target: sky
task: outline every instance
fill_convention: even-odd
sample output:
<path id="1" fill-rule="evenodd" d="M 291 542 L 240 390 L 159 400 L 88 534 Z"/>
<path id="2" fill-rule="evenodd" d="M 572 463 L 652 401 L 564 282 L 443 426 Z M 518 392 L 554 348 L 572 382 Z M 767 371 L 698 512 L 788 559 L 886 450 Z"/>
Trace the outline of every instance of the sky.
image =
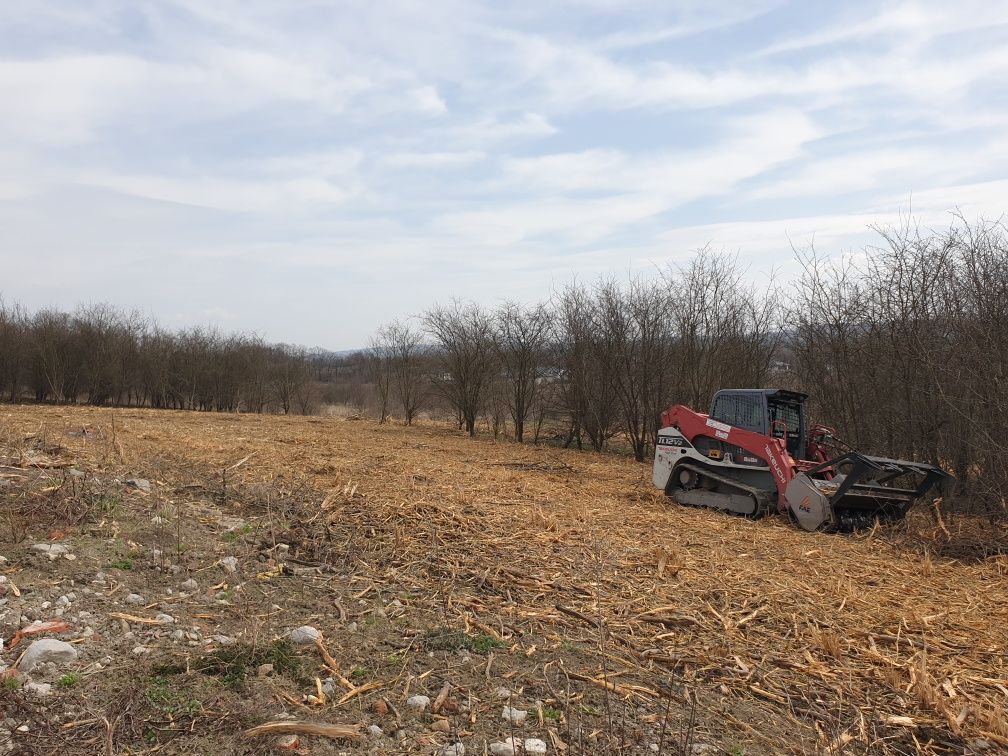
<path id="1" fill-rule="evenodd" d="M 792 248 L 813 244 L 823 254 L 840 255 L 876 240 L 868 227 L 911 219 L 925 226 L 945 227 L 955 210 L 970 218 L 998 218 L 1008 205 L 1008 2 L 849 2 L 564 0 L 514 3 L 443 0 L 354 2 L 238 0 L 34 0 L 0 3 L 0 295 L 34 309 L 103 301 L 141 310 L 170 328 L 200 324 L 260 333 L 265 339 L 338 349 L 361 347 L 378 325 L 455 297 L 495 306 L 504 300 L 539 301 L 570 280 L 654 272 L 706 245 L 735 254 L 753 282 L 796 275 Z"/>

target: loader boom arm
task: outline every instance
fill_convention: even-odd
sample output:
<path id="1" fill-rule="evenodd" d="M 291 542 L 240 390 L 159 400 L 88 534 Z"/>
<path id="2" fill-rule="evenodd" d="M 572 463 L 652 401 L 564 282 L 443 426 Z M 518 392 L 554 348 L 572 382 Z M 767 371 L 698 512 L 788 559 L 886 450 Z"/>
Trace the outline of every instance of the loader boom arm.
<path id="1" fill-rule="evenodd" d="M 709 436 L 738 447 L 766 462 L 770 469 L 777 488 L 779 512 L 787 512 L 785 489 L 797 472 L 797 463 L 790 455 L 783 440 L 729 425 L 681 404 L 668 408 L 662 415 L 662 427 L 676 427 L 692 444 L 699 436 Z"/>

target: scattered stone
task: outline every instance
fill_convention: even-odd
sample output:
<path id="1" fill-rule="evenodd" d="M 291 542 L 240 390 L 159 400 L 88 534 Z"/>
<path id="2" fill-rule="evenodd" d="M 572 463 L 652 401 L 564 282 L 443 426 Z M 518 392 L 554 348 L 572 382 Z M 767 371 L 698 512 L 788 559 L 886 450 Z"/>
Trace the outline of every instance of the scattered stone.
<path id="1" fill-rule="evenodd" d="M 68 475 L 74 478 L 78 478 L 79 479 L 85 477 L 85 473 L 77 468 L 72 467 L 67 469 Z"/>
<path id="2" fill-rule="evenodd" d="M 141 478 L 129 478 L 123 481 L 126 487 L 150 493 L 151 487 L 149 480 Z"/>
<path id="3" fill-rule="evenodd" d="M 451 728 L 448 719 L 439 719 L 430 724 L 430 729 L 435 732 L 449 732 Z"/>
<path id="4" fill-rule="evenodd" d="M 536 738 L 528 738 L 524 740 L 524 751 L 527 756 L 542 756 L 547 753 L 547 745 L 543 740 Z"/>
<path id="5" fill-rule="evenodd" d="M 37 682 L 28 682 L 22 687 L 27 697 L 39 699 L 47 697 L 51 694 L 52 684 Z"/>
<path id="6" fill-rule="evenodd" d="M 298 735 L 294 734 L 290 734 L 288 735 L 280 735 L 275 741 L 278 748 L 282 750 L 293 751 L 297 751 L 300 747 L 300 740 Z"/>
<path id="7" fill-rule="evenodd" d="M 714 754 L 719 752 L 718 747 L 710 744 L 702 743 L 696 743 L 692 745 L 692 753 L 696 756 L 700 756 L 704 754 Z"/>
<path id="8" fill-rule="evenodd" d="M 211 640 L 223 646 L 232 645 L 237 642 L 235 639 L 229 636 L 225 635 L 215 635 Z"/>
<path id="9" fill-rule="evenodd" d="M 355 622 L 350 622 L 346 627 L 347 632 L 348 632 L 352 633 L 357 631 L 358 627 L 357 623 Z"/>
<path id="10" fill-rule="evenodd" d="M 70 599 L 67 595 L 62 595 L 56 600 L 56 605 L 64 609 L 69 608 L 72 603 Z"/>
<path id="11" fill-rule="evenodd" d="M 131 653 L 135 656 L 141 656 L 150 653 L 150 649 L 146 646 L 140 645 L 133 648 Z"/>
<path id="12" fill-rule="evenodd" d="M 181 590 L 188 592 L 192 592 L 197 591 L 199 587 L 197 582 L 193 579 L 190 578 L 184 582 L 181 586 Z"/>
<path id="13" fill-rule="evenodd" d="M 125 603 L 132 605 L 143 605 L 144 601 L 143 597 L 139 594 L 135 593 L 130 593 L 125 599 Z"/>
<path id="14" fill-rule="evenodd" d="M 177 629 L 171 633 L 171 639 L 175 642 L 181 642 L 185 639 L 186 633 L 181 629 Z"/>
<path id="15" fill-rule="evenodd" d="M 18 665 L 19 670 L 30 674 L 38 665 L 46 663 L 60 664 L 71 663 L 77 660 L 78 654 L 77 650 L 70 644 L 56 639 L 45 638 L 34 641 L 23 654 Z"/>
<path id="16" fill-rule="evenodd" d="M 429 708 L 431 701 L 429 697 L 424 695 L 413 695 L 406 702 L 408 707 L 416 712 L 421 713 L 425 711 Z"/>
<path id="17" fill-rule="evenodd" d="M 384 732 L 382 728 L 377 725 L 373 724 L 368 726 L 367 730 L 369 734 L 373 737 L 378 738 L 383 736 Z"/>
<path id="18" fill-rule="evenodd" d="M 46 555 L 50 560 L 54 560 L 60 556 L 69 554 L 69 548 L 63 544 L 37 543 L 30 548 L 35 552 Z"/>
<path id="19" fill-rule="evenodd" d="M 516 756 L 521 747 L 521 742 L 518 738 L 510 737 L 502 741 L 489 744 L 489 751 L 492 756 Z"/>
<path id="20" fill-rule="evenodd" d="M 289 632 L 288 637 L 292 643 L 304 645 L 312 644 L 322 636 L 321 632 L 316 628 L 311 626 L 306 625 L 294 629 Z"/>
<path id="21" fill-rule="evenodd" d="M 512 696 L 512 692 L 509 688 L 501 686 L 497 688 L 494 693 L 494 696 L 499 700 L 509 700 Z"/>
<path id="22" fill-rule="evenodd" d="M 465 752 L 464 744 L 460 743 L 454 743 L 445 746 L 441 752 L 442 756 L 464 756 Z"/>
<path id="23" fill-rule="evenodd" d="M 265 663 L 257 666 L 257 677 L 267 677 L 274 672 L 274 665 L 270 663 Z"/>
<path id="24" fill-rule="evenodd" d="M 174 617 L 165 613 L 160 613 L 155 616 L 156 621 L 162 624 L 173 624 L 175 621 Z"/>
<path id="25" fill-rule="evenodd" d="M 522 725 L 526 720 L 528 713 L 527 711 L 513 708 L 509 706 L 505 706 L 502 711 L 502 719 L 515 725 Z"/>
<path id="26" fill-rule="evenodd" d="M 237 571 L 238 563 L 238 559 L 232 555 L 221 559 L 219 563 L 225 571 L 232 574 Z"/>

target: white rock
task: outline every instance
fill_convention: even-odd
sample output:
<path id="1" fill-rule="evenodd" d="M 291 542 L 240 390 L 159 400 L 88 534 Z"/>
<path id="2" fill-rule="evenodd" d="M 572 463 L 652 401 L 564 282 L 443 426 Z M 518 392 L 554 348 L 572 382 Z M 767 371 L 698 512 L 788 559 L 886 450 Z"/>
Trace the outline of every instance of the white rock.
<path id="1" fill-rule="evenodd" d="M 514 756 L 520 751 L 521 743 L 519 738 L 510 737 L 502 741 L 489 744 L 489 751 L 492 756 Z"/>
<path id="2" fill-rule="evenodd" d="M 69 553 L 68 547 L 62 544 L 36 543 L 31 548 L 34 552 L 48 555 L 50 558 L 54 559 L 58 556 Z"/>
<path id="3" fill-rule="evenodd" d="M 123 481 L 127 487 L 132 488 L 146 492 L 149 492 L 151 488 L 150 482 L 146 479 L 138 478 L 129 478 Z"/>
<path id="4" fill-rule="evenodd" d="M 373 724 L 368 726 L 367 730 L 369 734 L 373 737 L 383 737 L 384 733 L 383 729 L 377 725 Z"/>
<path id="5" fill-rule="evenodd" d="M 139 594 L 135 593 L 130 593 L 125 599 L 125 603 L 132 605 L 142 605 L 144 601 L 143 597 Z"/>
<path id="6" fill-rule="evenodd" d="M 509 700 L 512 696 L 512 692 L 509 688 L 501 686 L 497 688 L 494 692 L 494 696 L 499 700 Z"/>
<path id="7" fill-rule="evenodd" d="M 408 707 L 413 710 L 421 713 L 425 711 L 429 708 L 431 702 L 429 697 L 424 695 L 413 695 L 406 702 Z"/>
<path id="8" fill-rule="evenodd" d="M 233 556 L 222 558 L 219 563 L 224 570 L 229 573 L 234 573 L 237 571 L 238 563 L 238 559 Z"/>
<path id="9" fill-rule="evenodd" d="M 542 756 L 547 753 L 547 745 L 543 740 L 535 738 L 528 738 L 524 740 L 524 750 L 526 755 L 533 756 Z"/>
<path id="10" fill-rule="evenodd" d="M 40 699 L 46 697 L 51 694 L 52 686 L 51 684 L 38 682 L 28 682 L 23 687 L 25 694 L 32 698 Z"/>
<path id="11" fill-rule="evenodd" d="M 464 744 L 460 743 L 453 743 L 445 746 L 441 752 L 442 756 L 464 756 L 465 752 Z"/>
<path id="12" fill-rule="evenodd" d="M 18 667 L 22 672 L 30 673 L 39 665 L 45 663 L 71 663 L 77 660 L 78 654 L 77 650 L 70 644 L 56 639 L 47 638 L 34 641 L 24 653 L 20 660 Z"/>
<path id="13" fill-rule="evenodd" d="M 321 632 L 316 628 L 311 626 L 306 625 L 293 629 L 288 633 L 288 637 L 291 642 L 305 645 L 312 644 L 322 636 Z"/>
<path id="14" fill-rule="evenodd" d="M 520 725 L 524 723 L 529 712 L 506 706 L 502 709 L 502 719 L 516 725 Z"/>

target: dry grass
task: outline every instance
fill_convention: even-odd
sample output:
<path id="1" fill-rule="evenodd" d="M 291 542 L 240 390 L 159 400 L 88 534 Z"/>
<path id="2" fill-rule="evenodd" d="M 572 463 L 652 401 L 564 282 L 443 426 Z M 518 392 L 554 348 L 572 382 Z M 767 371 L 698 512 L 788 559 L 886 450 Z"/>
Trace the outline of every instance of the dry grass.
<path id="1" fill-rule="evenodd" d="M 694 703 L 697 733 L 720 744 L 743 743 L 746 752 L 912 753 L 958 750 L 976 737 L 1008 749 L 1008 669 L 1006 665 L 1008 586 L 1002 530 L 984 525 L 985 559 L 964 547 L 978 532 L 967 522 L 952 523 L 946 537 L 922 513 L 909 524 L 908 532 L 851 536 L 805 535 L 777 517 L 755 522 L 672 505 L 650 486 L 650 469 L 623 458 L 467 438 L 440 427 L 407 428 L 348 420 L 130 410 L 116 410 L 114 444 L 109 410 L 41 407 L 1 407 L 0 430 L 14 440 L 47 436 L 64 447 L 63 458 L 95 469 L 126 469 L 180 487 L 190 480 L 217 477 L 224 504 L 232 492 L 267 487 L 286 490 L 288 502 L 320 492 L 309 520 L 281 535 L 304 562 L 351 565 L 361 591 L 396 586 L 420 597 L 407 610 L 437 612 L 446 626 L 499 639 L 507 647 L 540 662 L 545 680 L 562 680 L 573 692 L 556 696 L 568 704 L 589 689 L 628 703 L 644 721 L 659 721 L 671 698 L 677 710 Z M 565 643 L 589 639 L 595 649 L 592 661 L 564 658 Z M 67 429 L 100 428 L 101 435 L 66 435 Z"/>

